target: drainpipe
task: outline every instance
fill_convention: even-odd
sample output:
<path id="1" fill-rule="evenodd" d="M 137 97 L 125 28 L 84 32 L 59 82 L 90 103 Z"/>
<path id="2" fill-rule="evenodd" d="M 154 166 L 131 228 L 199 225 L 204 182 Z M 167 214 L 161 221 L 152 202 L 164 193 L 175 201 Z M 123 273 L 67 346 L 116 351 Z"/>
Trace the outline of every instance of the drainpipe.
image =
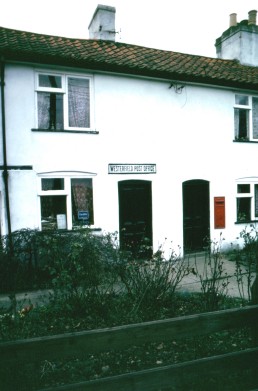
<path id="1" fill-rule="evenodd" d="M 10 249 L 12 252 L 12 239 L 11 232 L 12 234 L 11 225 L 10 206 L 9 197 L 8 174 L 7 157 L 6 136 L 6 132 L 5 109 L 5 89 L 4 91 L 5 83 L 5 62 L 3 57 L 1 57 L 1 61 L 0 65 L 1 71 L 1 105 L 2 127 L 2 133 L 3 163 L 3 178 L 5 190 L 5 200 L 6 206 L 7 220 L 9 240 Z"/>

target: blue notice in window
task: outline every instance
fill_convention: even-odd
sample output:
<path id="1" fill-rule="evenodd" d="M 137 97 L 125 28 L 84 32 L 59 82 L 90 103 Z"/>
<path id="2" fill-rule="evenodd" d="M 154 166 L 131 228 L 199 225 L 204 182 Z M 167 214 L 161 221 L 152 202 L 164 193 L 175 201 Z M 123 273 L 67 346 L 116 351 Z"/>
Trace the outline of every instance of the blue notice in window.
<path id="1" fill-rule="evenodd" d="M 81 220 L 89 220 L 89 211 L 78 211 L 78 219 Z"/>

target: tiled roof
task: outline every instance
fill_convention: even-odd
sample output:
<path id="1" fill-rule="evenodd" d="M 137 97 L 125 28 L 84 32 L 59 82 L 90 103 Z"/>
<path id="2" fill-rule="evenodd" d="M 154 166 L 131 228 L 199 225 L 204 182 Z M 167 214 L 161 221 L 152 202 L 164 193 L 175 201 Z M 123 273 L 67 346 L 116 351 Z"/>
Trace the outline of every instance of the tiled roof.
<path id="1" fill-rule="evenodd" d="M 0 28 L 0 54 L 8 60 L 32 62 L 42 64 L 50 64 L 78 67 L 90 70 L 102 71 L 151 77 L 200 83 L 258 90 L 258 67 L 251 67 L 242 65 L 236 61 L 218 59 L 150 48 L 118 42 L 86 39 L 76 39 L 40 34 L 4 28 Z"/>

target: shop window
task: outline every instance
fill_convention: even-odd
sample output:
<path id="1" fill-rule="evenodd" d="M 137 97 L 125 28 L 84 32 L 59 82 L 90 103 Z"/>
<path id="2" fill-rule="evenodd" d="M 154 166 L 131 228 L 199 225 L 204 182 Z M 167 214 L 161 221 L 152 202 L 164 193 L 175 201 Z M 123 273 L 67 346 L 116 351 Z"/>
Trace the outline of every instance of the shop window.
<path id="1" fill-rule="evenodd" d="M 93 204 L 92 183 L 92 179 L 79 179 L 71 179 L 71 183 L 72 205 L 72 211 L 73 225 L 93 224 Z"/>
<path id="2" fill-rule="evenodd" d="M 48 178 L 46 179 L 42 179 L 42 189 L 43 191 L 54 190 L 64 190 L 64 179 L 62 178 Z"/>
<path id="3" fill-rule="evenodd" d="M 40 201 L 41 226 L 42 230 L 65 229 L 73 229 L 94 224 L 93 199 L 93 187 L 92 178 L 41 178 L 40 189 L 39 193 Z"/>
<path id="4" fill-rule="evenodd" d="M 67 228 L 66 221 L 66 196 L 41 196 L 41 218 L 42 230 L 51 230 L 59 228 L 63 229 Z"/>

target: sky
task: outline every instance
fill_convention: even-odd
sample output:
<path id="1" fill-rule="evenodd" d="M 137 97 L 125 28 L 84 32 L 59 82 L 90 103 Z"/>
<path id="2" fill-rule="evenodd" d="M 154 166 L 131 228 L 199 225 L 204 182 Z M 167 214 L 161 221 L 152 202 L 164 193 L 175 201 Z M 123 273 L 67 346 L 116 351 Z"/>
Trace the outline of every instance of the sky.
<path id="1" fill-rule="evenodd" d="M 229 17 L 230 13 L 236 13 L 238 22 L 248 18 L 248 11 L 253 10 L 258 10 L 258 0 L 215 0 L 211 1 L 205 0 L 152 0 L 68 0 L 1 0 L 0 26 L 10 28 L 32 32 L 76 38 L 88 39 L 88 26 L 98 4 L 110 5 L 116 8 L 116 41 L 166 50 L 211 57 L 216 57 L 215 41 L 229 26 Z"/>

